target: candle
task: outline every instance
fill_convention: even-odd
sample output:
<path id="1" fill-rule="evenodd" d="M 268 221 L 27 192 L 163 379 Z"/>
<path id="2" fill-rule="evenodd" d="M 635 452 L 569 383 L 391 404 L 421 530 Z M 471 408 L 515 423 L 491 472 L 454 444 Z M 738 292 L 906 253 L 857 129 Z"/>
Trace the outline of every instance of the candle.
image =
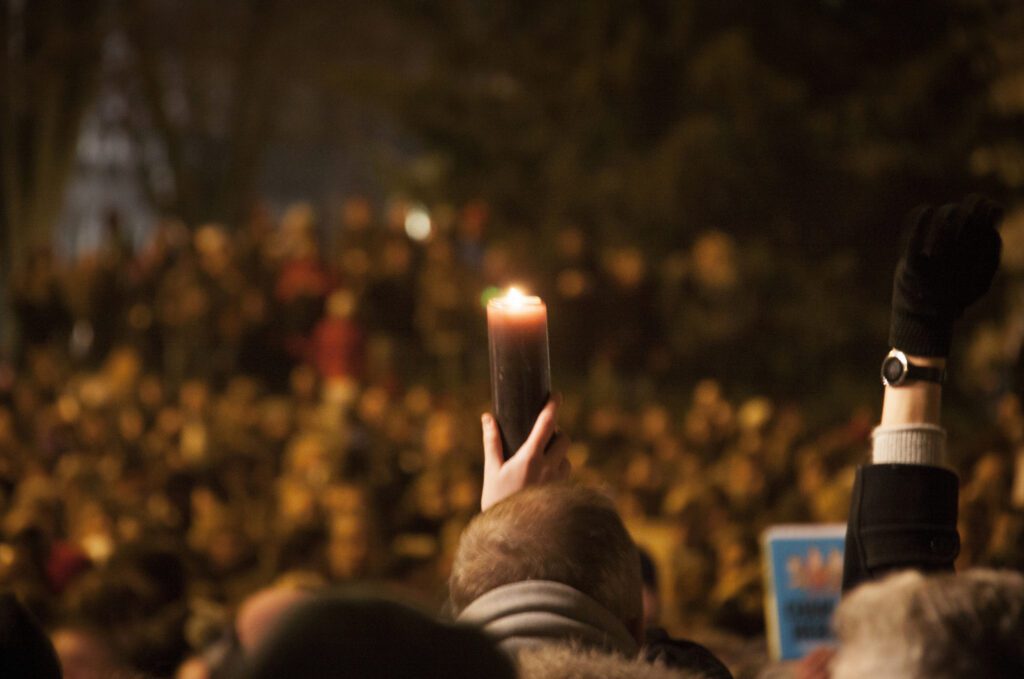
<path id="1" fill-rule="evenodd" d="M 488 303 L 487 308 L 492 397 L 495 414 L 501 433 L 504 456 L 507 460 L 527 439 L 539 414 L 550 396 L 550 374 L 546 304 L 538 297 L 524 295 L 515 288 L 510 288 L 506 296 L 493 299 Z"/>

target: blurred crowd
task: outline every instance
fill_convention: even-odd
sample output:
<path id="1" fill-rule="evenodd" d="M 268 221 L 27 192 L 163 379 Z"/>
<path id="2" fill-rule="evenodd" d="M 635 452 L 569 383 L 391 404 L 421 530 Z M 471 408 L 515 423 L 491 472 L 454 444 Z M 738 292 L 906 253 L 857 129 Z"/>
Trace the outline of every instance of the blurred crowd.
<path id="1" fill-rule="evenodd" d="M 428 606 L 440 606 L 454 549 L 464 526 L 479 511 L 481 456 L 479 414 L 487 409 L 484 303 L 501 285 L 522 281 L 548 301 L 556 382 L 565 392 L 560 426 L 575 439 L 569 453 L 576 477 L 609 490 L 630 530 L 657 564 L 661 622 L 674 631 L 716 630 L 755 638 L 764 631 L 759 533 L 773 523 L 845 521 L 855 465 L 864 460 L 876 414 L 865 408 L 823 426 L 807 418 L 804 404 L 727 393 L 713 364 L 698 366 L 707 378 L 669 385 L 674 365 L 692 358 L 698 343 L 724 341 L 757 316 L 735 243 L 724 233 L 706 232 L 685 250 L 653 259 L 632 246 L 598 246 L 579 227 L 556 228 L 532 254 L 490 237 L 488 205 L 478 202 L 428 216 L 403 203 L 377 213 L 367 199 L 351 198 L 332 225 L 323 223 L 309 206 L 295 205 L 278 218 L 262 207 L 236 228 L 162 222 L 139 250 L 128 244 L 113 216 L 103 250 L 73 262 L 57 262 L 49 251 L 39 251 L 11 287 L 20 332 L 19 353 L 0 367 L 0 583 L 15 592 L 51 630 L 61 656 L 169 677 L 184 660 L 220 642 L 243 597 L 273 582 L 389 584 Z M 1019 398 L 1001 398 L 989 437 L 967 451 L 955 451 L 962 479 L 962 564 L 1024 568 L 1024 417 Z"/>

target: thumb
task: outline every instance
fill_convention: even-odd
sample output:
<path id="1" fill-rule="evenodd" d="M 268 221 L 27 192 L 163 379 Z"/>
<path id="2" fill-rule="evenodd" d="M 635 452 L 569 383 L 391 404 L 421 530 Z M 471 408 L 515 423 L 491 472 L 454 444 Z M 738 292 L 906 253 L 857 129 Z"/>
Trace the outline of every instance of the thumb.
<path id="1" fill-rule="evenodd" d="M 488 413 L 484 413 L 481 418 L 483 437 L 484 459 L 485 466 L 489 467 L 500 468 L 504 462 L 503 448 L 499 428 L 493 416 Z"/>
<path id="2" fill-rule="evenodd" d="M 911 256 L 917 255 L 923 250 L 934 211 L 932 206 L 924 204 L 918 206 L 909 212 L 904 219 L 901 239 L 902 251 L 904 255 Z"/>

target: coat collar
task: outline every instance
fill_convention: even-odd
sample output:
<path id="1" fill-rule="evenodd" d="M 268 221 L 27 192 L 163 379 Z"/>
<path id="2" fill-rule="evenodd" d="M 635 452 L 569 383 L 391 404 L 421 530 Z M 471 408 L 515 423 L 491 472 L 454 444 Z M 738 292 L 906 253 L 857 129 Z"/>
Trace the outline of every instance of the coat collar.
<path id="1" fill-rule="evenodd" d="M 478 626 L 495 639 L 504 650 L 514 654 L 522 647 L 541 643 L 577 641 L 585 646 L 616 652 L 632 657 L 638 653 L 638 646 L 623 622 L 593 599 L 572 587 L 558 582 L 539 580 L 528 580 L 502 586 L 485 593 L 467 606 L 458 617 L 458 621 Z"/>

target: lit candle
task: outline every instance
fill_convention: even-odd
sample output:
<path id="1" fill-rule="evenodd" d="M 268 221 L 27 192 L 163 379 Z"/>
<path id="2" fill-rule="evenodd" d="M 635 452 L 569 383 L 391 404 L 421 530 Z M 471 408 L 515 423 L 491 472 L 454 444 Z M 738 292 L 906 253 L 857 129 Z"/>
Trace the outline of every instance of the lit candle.
<path id="1" fill-rule="evenodd" d="M 506 296 L 492 299 L 487 306 L 492 398 L 496 418 L 501 432 L 504 455 L 506 459 L 513 455 L 527 439 L 539 414 L 550 396 L 550 371 L 546 304 L 537 296 L 525 296 L 515 288 L 510 288 Z"/>

